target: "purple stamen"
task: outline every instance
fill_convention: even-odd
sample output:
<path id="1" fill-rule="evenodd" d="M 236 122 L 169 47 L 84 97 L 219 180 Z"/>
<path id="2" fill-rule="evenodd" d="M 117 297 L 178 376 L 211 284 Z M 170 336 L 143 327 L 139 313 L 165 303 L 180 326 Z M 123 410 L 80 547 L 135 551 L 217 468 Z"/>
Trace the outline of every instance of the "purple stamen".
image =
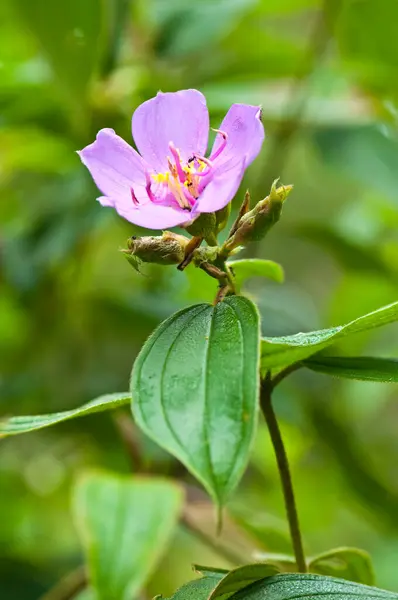
<path id="1" fill-rule="evenodd" d="M 175 161 L 175 164 L 178 176 L 181 183 L 184 183 L 186 179 L 186 175 L 182 168 L 179 154 L 176 148 L 172 142 L 169 143 L 169 148 Z"/>
<path id="2" fill-rule="evenodd" d="M 139 205 L 139 202 L 137 198 L 133 189 L 134 188 L 130 188 L 131 196 L 132 200 L 134 205 L 137 206 Z"/>
<path id="3" fill-rule="evenodd" d="M 223 141 L 220 146 L 212 156 L 210 156 L 210 159 L 213 160 L 219 156 L 222 153 L 226 146 L 228 137 L 227 133 L 224 132 L 220 130 L 211 128 L 213 129 L 212 130 L 219 134 L 223 137 Z"/>
<path id="4" fill-rule="evenodd" d="M 146 181 L 146 191 L 149 198 L 152 202 L 156 202 L 156 198 L 153 193 L 151 189 L 151 177 L 147 170 L 145 173 Z"/>
<path id="5" fill-rule="evenodd" d="M 190 209 L 194 204 L 196 200 L 196 197 L 192 195 L 190 191 L 187 188 L 183 187 L 182 188 L 182 189 L 184 196 L 188 202 L 189 203 L 189 207 L 186 207 L 187 210 L 191 210 Z"/>
<path id="6" fill-rule="evenodd" d="M 192 173 L 193 175 L 201 177 L 209 175 L 213 168 L 213 166 L 212 162 L 208 159 L 204 157 L 197 155 L 195 155 L 195 160 L 203 163 L 207 165 L 207 169 L 200 171 L 196 170 Z"/>

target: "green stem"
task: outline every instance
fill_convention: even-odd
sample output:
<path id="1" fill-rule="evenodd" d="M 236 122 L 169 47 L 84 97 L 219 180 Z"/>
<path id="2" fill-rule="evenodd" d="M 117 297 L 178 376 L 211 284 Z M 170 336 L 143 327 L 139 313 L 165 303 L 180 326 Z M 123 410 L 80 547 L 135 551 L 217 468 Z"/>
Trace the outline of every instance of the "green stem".
<path id="1" fill-rule="evenodd" d="M 288 376 L 297 370 L 303 367 L 303 364 L 300 362 L 296 362 L 283 369 L 272 378 L 271 383 L 271 391 L 282 381 Z"/>
<path id="2" fill-rule="evenodd" d="M 206 237 L 205 235 L 205 240 L 208 245 L 211 246 L 218 246 L 218 242 L 215 233 L 211 232 L 212 233 L 207 233 Z"/>
<path id="3" fill-rule="evenodd" d="M 261 409 L 263 413 L 268 427 L 276 458 L 279 473 L 283 491 L 285 505 L 289 526 L 293 549 L 298 570 L 301 573 L 306 573 L 307 569 L 303 547 L 294 493 L 292 481 L 288 459 L 280 429 L 272 404 L 272 383 L 269 373 L 262 383 L 260 399 Z"/>
<path id="4" fill-rule="evenodd" d="M 70 600 L 86 587 L 88 582 L 87 575 L 84 567 L 79 567 L 64 577 L 50 590 L 41 597 L 40 600 Z"/>

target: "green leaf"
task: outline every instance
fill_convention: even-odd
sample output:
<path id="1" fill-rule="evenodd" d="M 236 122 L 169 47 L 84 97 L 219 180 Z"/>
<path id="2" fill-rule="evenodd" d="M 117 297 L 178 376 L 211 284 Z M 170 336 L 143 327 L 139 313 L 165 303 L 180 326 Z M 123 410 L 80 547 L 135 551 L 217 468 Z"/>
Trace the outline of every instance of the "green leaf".
<path id="1" fill-rule="evenodd" d="M 389 359 L 369 357 L 343 357 L 321 356 L 315 356 L 304 361 L 304 366 L 314 371 L 319 372 L 338 377 L 368 381 L 379 382 L 398 382 L 398 359 Z"/>
<path id="2" fill-rule="evenodd" d="M 362 549 L 344 547 L 331 550 L 314 557 L 309 560 L 308 567 L 311 572 L 317 573 L 323 575 L 329 575 L 368 585 L 374 585 L 374 573 L 371 559 L 368 553 Z"/>
<path id="3" fill-rule="evenodd" d="M 370 555 L 366 552 L 356 548 L 343 547 L 328 551 L 307 560 L 307 566 L 309 571 L 317 574 L 334 576 L 369 585 L 374 584 L 374 575 Z M 276 566 L 279 572 L 288 573 L 297 572 L 297 567 L 294 557 L 289 555 L 257 552 L 255 558 L 259 561 L 267 561 Z"/>
<path id="4" fill-rule="evenodd" d="M 265 371 L 272 368 L 280 368 L 288 366 L 296 362 L 303 360 L 325 348 L 348 336 L 388 324 L 398 320 L 398 301 L 354 320 L 347 324 L 322 330 L 279 337 L 268 337 L 262 339 L 261 352 L 261 370 Z"/>
<path id="5" fill-rule="evenodd" d="M 209 596 L 217 584 L 219 579 L 215 576 L 211 575 L 186 583 L 180 588 L 168 599 L 163 600 L 208 600 Z"/>
<path id="6" fill-rule="evenodd" d="M 294 557 L 288 554 L 279 553 L 263 552 L 256 552 L 255 557 L 258 561 L 271 563 L 277 567 L 278 571 L 282 573 L 293 572 L 297 572 L 297 566 L 296 561 Z"/>
<path id="7" fill-rule="evenodd" d="M 136 596 L 151 574 L 165 549 L 176 525 L 183 505 L 183 493 L 181 488 L 174 483 L 163 479 L 139 477 L 120 477 L 104 473 L 93 473 L 82 476 L 74 491 L 73 505 L 77 529 L 85 550 L 91 583 L 96 594 L 97 600 L 129 600 Z"/>
<path id="8" fill-rule="evenodd" d="M 229 571 L 226 569 L 219 568 L 213 567 L 209 567 L 196 564 L 194 564 L 193 569 L 195 572 L 207 577 L 214 577 L 221 580 Z"/>
<path id="9" fill-rule="evenodd" d="M 262 579 L 276 574 L 280 572 L 279 568 L 275 564 L 269 563 L 255 563 L 238 567 L 230 571 L 217 585 L 210 595 L 208 600 L 215 600 L 217 597 L 226 600 L 244 588 Z"/>
<path id="10" fill-rule="evenodd" d="M 60 86 L 64 88 L 64 92 L 73 94 L 76 99 L 84 97 L 87 86 L 100 58 L 100 44 L 103 26 L 102 19 L 102 11 L 103 3 L 99 0 L 69 0 L 65 2 L 48 2 L 44 0 L 16 0 L 21 15 L 30 30 L 37 39 L 57 77 Z"/>
<path id="11" fill-rule="evenodd" d="M 21 416 L 13 417 L 0 421 L 0 438 L 21 433 L 26 433 L 47 427 L 64 421 L 94 413 L 115 409 L 130 402 L 131 398 L 128 392 L 122 393 L 114 393 L 101 396 L 75 409 L 42 415 L 26 416 Z"/>
<path id="12" fill-rule="evenodd" d="M 255 305 L 244 297 L 233 296 L 214 306 L 203 304 L 192 306 L 177 313 L 162 323 L 142 348 L 133 368 L 131 386 L 134 397 L 132 409 L 135 420 L 145 433 L 182 462 L 206 488 L 218 505 L 222 505 L 229 494 L 236 486 L 246 466 L 257 422 L 258 387 L 259 320 Z"/>
<path id="13" fill-rule="evenodd" d="M 238 291 L 239 291 L 244 281 L 249 278 L 257 276 L 266 277 L 281 284 L 284 279 L 284 273 L 281 265 L 271 260 L 253 259 L 240 259 L 242 260 L 228 261 L 227 265 L 232 269 Z"/>
<path id="14" fill-rule="evenodd" d="M 280 574 L 268 578 L 248 588 L 239 594 L 239 598 L 247 600 L 264 600 L 265 596 L 268 600 L 290 600 L 298 597 L 302 600 L 312 600 L 316 597 L 322 597 L 322 600 L 354 600 L 359 597 L 365 600 L 397 600 L 398 594 L 361 584 L 341 579 L 312 574 Z"/>
<path id="15" fill-rule="evenodd" d="M 324 600 L 353 600 L 357 599 L 368 600 L 398 600 L 398 594 L 373 587 L 341 579 L 311 574 L 278 574 L 261 580 L 241 590 L 232 597 L 238 600 L 291 600 L 298 598 L 302 600 L 312 600 L 319 596 Z M 187 584 L 173 595 L 169 600 L 205 600 L 205 587 L 211 594 L 211 585 L 216 580 L 204 578 Z"/>

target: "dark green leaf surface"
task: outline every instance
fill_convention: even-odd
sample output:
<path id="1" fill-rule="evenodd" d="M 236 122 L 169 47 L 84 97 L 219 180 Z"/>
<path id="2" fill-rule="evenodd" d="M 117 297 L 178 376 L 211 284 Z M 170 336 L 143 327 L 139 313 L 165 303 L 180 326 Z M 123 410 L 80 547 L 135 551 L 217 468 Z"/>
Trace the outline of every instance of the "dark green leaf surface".
<path id="1" fill-rule="evenodd" d="M 303 360 L 325 348 L 348 336 L 394 322 L 398 320 L 398 301 L 354 320 L 347 324 L 322 330 L 305 333 L 300 333 L 288 336 L 263 338 L 261 348 L 261 367 L 263 371 L 268 369 L 285 367 L 298 361 Z"/>
<path id="2" fill-rule="evenodd" d="M 370 585 L 374 585 L 374 573 L 371 559 L 368 553 L 363 550 L 355 548 L 337 548 L 321 554 L 312 558 L 308 562 L 308 567 L 311 572 L 338 577 L 363 584 Z"/>
<path id="3" fill-rule="evenodd" d="M 267 600 L 292 600 L 299 597 L 303 600 L 310 600 L 320 596 L 324 600 L 353 600 L 358 597 L 367 600 L 379 599 L 381 600 L 386 599 L 396 600 L 398 595 L 394 593 L 337 578 L 326 577 L 318 575 L 281 574 L 266 579 L 235 595 L 235 599 L 242 598 L 240 599 L 261 600 L 267 597 Z"/>
<path id="4" fill-rule="evenodd" d="M 151 574 L 167 545 L 178 519 L 183 503 L 183 491 L 178 485 L 164 479 L 137 477 L 120 477 L 103 473 L 90 473 L 83 477 L 77 484 L 74 495 L 74 510 L 78 533 L 81 537 L 86 554 L 91 582 L 98 600 L 130 600 L 136 596 Z"/>
<path id="5" fill-rule="evenodd" d="M 18 416 L 0 421 L 0 437 L 5 437 L 22 433 L 26 433 L 40 429 L 65 421 L 94 413 L 115 409 L 130 402 L 131 398 L 128 392 L 103 395 L 75 409 L 42 415 L 26 416 Z"/>
<path id="6" fill-rule="evenodd" d="M 353 600 L 356 598 L 361 598 L 365 600 L 381 599 L 386 599 L 396 600 L 398 595 L 394 593 L 376 588 L 340 579 L 317 575 L 281 574 L 266 579 L 235 595 L 235 599 L 242 598 L 240 599 L 261 600 L 267 597 L 267 600 L 292 600 L 299 597 L 303 600 L 309 600 L 313 598 L 320 597 L 324 600 Z"/>
<path id="7" fill-rule="evenodd" d="M 275 564 L 269 563 L 254 563 L 241 566 L 230 571 L 218 584 L 209 597 L 209 600 L 214 600 L 217 598 L 222 598 L 222 600 L 226 600 L 242 589 L 262 579 L 276 574 L 280 572 L 280 570 Z"/>
<path id="8" fill-rule="evenodd" d="M 246 298 L 234 296 L 214 306 L 203 304 L 190 307 L 177 313 L 160 325 L 144 346 L 133 368 L 131 388 L 134 399 L 132 409 L 137 423 L 145 433 L 180 460 L 202 483 L 217 503 L 221 505 L 237 484 L 246 466 L 257 420 L 259 332 L 258 314 L 254 305 Z"/>
<path id="9" fill-rule="evenodd" d="M 267 577 L 243 589 L 231 596 L 235 600 L 295 600 L 299 598 L 303 600 L 312 600 L 319 597 L 325 600 L 353 600 L 357 599 L 368 600 L 397 600 L 398 594 L 373 587 L 341 579 L 312 574 L 279 574 L 274 576 Z M 205 578 L 185 585 L 172 596 L 171 600 L 201 600 L 206 598 L 205 591 L 211 592 L 212 586 L 216 580 L 211 578 Z"/>
<path id="10" fill-rule="evenodd" d="M 338 377 L 368 381 L 379 382 L 398 382 L 398 359 L 387 359 L 371 357 L 342 357 L 316 356 L 304 361 L 304 365 L 311 370 Z"/>
<path id="11" fill-rule="evenodd" d="M 265 277 L 282 284 L 284 277 L 284 273 L 281 265 L 271 260 L 253 259 L 240 259 L 242 260 L 228 261 L 228 266 L 232 269 L 234 276 L 237 289 L 239 290 L 246 279 L 253 277 Z"/>

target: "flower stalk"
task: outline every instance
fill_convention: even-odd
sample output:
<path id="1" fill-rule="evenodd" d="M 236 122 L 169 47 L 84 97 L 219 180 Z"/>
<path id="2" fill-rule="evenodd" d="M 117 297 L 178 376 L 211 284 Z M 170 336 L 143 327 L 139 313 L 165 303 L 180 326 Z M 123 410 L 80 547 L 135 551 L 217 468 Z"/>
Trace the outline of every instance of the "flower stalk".
<path id="1" fill-rule="evenodd" d="M 260 405 L 267 424 L 274 450 L 281 482 L 293 549 L 298 571 L 301 573 L 307 573 L 307 567 L 303 547 L 302 539 L 297 510 L 291 474 L 287 455 L 280 429 L 272 404 L 272 390 L 274 386 L 269 371 L 261 384 L 260 401 Z"/>

